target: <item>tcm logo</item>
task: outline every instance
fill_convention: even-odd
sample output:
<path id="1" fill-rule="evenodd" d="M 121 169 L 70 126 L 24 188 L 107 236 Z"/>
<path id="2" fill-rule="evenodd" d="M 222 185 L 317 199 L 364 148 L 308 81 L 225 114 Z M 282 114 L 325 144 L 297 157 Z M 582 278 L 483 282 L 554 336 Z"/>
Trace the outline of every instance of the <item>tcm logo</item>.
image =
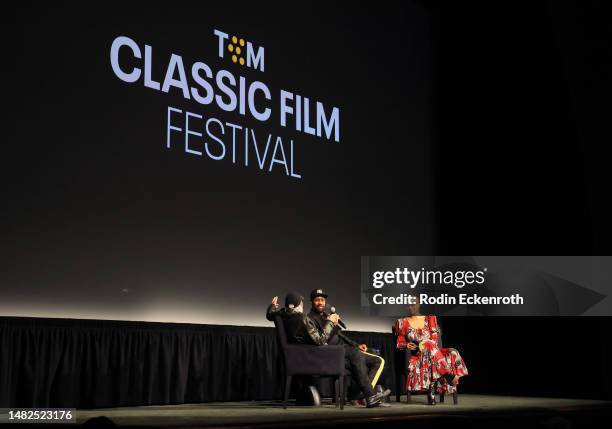
<path id="1" fill-rule="evenodd" d="M 226 54 L 230 57 L 232 62 L 243 66 L 246 64 L 247 67 L 260 70 L 262 73 L 264 70 L 264 47 L 258 47 L 256 51 L 252 43 L 241 38 L 235 35 L 230 36 L 226 33 L 215 29 L 214 33 L 218 38 L 219 46 L 218 54 L 220 58 L 224 58 Z"/>

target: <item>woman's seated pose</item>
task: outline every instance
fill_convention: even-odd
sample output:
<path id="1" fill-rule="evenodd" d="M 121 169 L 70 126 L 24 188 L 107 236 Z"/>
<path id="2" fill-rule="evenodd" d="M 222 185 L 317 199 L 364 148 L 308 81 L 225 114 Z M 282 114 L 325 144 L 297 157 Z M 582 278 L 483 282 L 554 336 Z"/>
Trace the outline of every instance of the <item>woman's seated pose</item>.
<path id="1" fill-rule="evenodd" d="M 429 404 L 435 404 L 435 393 L 452 393 L 456 391 L 456 386 L 460 377 L 469 374 L 462 358 L 457 350 L 452 348 L 438 348 L 438 335 L 439 331 L 436 316 L 423 316 L 419 314 L 419 304 L 410 307 L 411 316 L 396 320 L 397 349 L 408 349 L 411 354 L 409 362 L 406 390 L 411 391 L 428 391 Z"/>

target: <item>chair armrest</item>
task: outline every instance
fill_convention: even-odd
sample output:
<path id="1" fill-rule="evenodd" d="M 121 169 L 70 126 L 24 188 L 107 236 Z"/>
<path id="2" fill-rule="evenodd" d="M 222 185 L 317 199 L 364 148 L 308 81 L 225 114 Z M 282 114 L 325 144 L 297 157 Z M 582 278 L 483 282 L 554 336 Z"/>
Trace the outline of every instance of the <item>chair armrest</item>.
<path id="1" fill-rule="evenodd" d="M 396 370 L 398 370 L 402 373 L 406 373 L 408 369 L 409 364 L 413 352 L 408 349 L 395 349 L 395 356 Z"/>
<path id="2" fill-rule="evenodd" d="M 345 367 L 344 350 L 344 346 L 324 346 L 296 345 L 294 344 L 285 346 L 285 359 L 287 370 L 287 375 L 297 375 L 301 374 L 308 375 L 344 375 Z"/>

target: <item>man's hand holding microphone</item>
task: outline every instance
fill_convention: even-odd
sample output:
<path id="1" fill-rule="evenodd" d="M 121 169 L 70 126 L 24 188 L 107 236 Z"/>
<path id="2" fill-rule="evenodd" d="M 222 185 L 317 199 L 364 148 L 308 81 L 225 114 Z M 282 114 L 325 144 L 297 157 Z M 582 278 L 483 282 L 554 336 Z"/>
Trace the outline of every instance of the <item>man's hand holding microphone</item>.
<path id="1" fill-rule="evenodd" d="M 338 325 L 340 321 L 340 317 L 338 314 L 334 313 L 327 316 L 327 320 L 331 321 L 333 324 L 337 326 Z"/>

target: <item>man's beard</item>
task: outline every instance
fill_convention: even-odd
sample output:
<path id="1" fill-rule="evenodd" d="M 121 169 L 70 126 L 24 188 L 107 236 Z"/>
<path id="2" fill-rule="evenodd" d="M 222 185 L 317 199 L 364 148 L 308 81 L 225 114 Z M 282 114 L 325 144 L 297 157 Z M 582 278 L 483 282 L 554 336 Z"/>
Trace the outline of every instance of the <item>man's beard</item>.
<path id="1" fill-rule="evenodd" d="M 316 312 L 320 314 L 324 312 L 324 310 L 325 306 L 319 306 L 321 307 L 313 306 L 312 309 Z"/>

